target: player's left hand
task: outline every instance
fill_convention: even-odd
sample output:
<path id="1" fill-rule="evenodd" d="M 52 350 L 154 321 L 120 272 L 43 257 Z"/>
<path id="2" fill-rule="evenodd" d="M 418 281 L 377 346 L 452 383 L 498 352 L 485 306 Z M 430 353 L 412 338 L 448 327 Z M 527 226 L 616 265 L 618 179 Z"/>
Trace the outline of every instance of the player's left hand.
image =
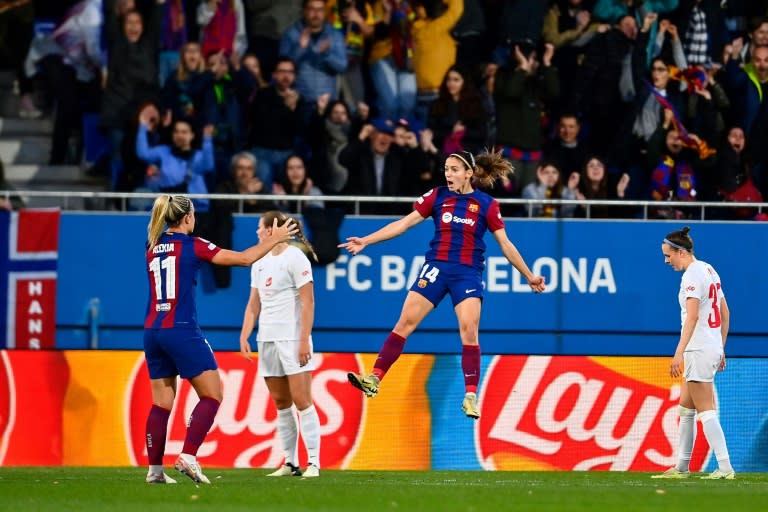
<path id="1" fill-rule="evenodd" d="M 682 375 L 683 367 L 683 359 L 681 355 L 675 354 L 670 365 L 670 373 L 671 377 L 676 378 L 680 377 Z"/>
<path id="2" fill-rule="evenodd" d="M 347 242 L 339 244 L 337 247 L 346 249 L 350 253 L 353 255 L 356 255 L 364 249 L 367 245 L 362 238 L 358 237 L 347 237 Z"/>
<path id="3" fill-rule="evenodd" d="M 546 283 L 545 285 L 545 280 L 543 276 L 535 276 L 529 280 L 529 285 L 534 292 L 539 293 L 543 292 L 545 289 Z"/>
<path id="4" fill-rule="evenodd" d="M 721 357 L 721 359 L 718 367 L 718 371 L 724 371 L 726 367 L 726 357 L 724 353 Z"/>

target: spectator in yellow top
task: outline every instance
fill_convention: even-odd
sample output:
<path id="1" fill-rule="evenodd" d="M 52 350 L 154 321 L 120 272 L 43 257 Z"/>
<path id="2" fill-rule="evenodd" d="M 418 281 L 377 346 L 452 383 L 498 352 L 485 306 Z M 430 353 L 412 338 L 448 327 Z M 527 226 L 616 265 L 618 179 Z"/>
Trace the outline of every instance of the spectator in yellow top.
<path id="1" fill-rule="evenodd" d="M 433 100 L 437 98 L 440 86 L 448 70 L 456 61 L 456 43 L 450 32 L 463 14 L 464 0 L 432 0 L 418 2 L 423 9 L 419 9 L 420 15 L 415 21 L 412 28 L 412 32 L 414 44 L 414 54 L 413 63 L 417 88 L 417 100 L 416 117 L 424 122 L 428 116 L 429 107 Z"/>

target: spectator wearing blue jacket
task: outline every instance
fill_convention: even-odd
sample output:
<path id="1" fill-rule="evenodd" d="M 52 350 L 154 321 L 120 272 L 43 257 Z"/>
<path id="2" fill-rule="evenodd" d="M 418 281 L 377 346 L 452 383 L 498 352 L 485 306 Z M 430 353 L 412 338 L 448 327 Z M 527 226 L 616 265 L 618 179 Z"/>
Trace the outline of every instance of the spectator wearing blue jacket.
<path id="1" fill-rule="evenodd" d="M 301 97 L 301 105 L 302 119 L 308 124 L 310 116 L 318 98 L 327 93 L 332 101 L 338 97 L 338 76 L 346 70 L 347 64 L 346 44 L 343 35 L 325 20 L 325 2 L 321 0 L 305 0 L 303 10 L 303 19 L 298 21 L 286 30 L 281 39 L 279 47 L 279 54 L 292 60 L 296 66 L 296 81 L 295 86 Z"/>
<path id="2" fill-rule="evenodd" d="M 154 191 L 174 193 L 207 194 L 208 190 L 203 176 L 215 169 L 212 137 L 213 127 L 207 124 L 203 130 L 203 140 L 202 149 L 196 150 L 191 146 L 195 136 L 191 124 L 185 120 L 177 120 L 173 123 L 172 138 L 172 145 L 158 145 L 150 147 L 147 138 L 150 121 L 144 111 L 139 118 L 140 124 L 136 141 L 136 152 L 139 158 L 157 167 L 147 172 L 146 186 Z M 195 210 L 199 212 L 207 212 L 209 208 L 209 201 L 205 199 L 194 199 Z"/>

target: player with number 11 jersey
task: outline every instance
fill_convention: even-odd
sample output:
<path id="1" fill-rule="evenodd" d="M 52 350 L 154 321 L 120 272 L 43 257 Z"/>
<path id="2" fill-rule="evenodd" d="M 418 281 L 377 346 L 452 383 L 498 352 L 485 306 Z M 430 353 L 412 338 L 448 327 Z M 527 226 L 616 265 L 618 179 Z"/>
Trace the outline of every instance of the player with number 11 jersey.
<path id="1" fill-rule="evenodd" d="M 149 282 L 149 298 L 144 327 L 165 329 L 177 327 L 190 328 L 198 327 L 195 296 L 196 280 L 202 261 L 211 261 L 221 249 L 212 243 L 200 238 L 177 232 L 165 232 L 160 237 L 157 244 L 147 250 L 146 256 Z"/>

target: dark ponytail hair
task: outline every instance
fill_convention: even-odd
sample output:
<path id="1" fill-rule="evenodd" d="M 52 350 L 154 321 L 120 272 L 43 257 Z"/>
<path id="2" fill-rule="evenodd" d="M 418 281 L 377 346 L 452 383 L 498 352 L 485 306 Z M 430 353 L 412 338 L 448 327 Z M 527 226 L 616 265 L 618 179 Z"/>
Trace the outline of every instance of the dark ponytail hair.
<path id="1" fill-rule="evenodd" d="M 690 228 L 686 226 L 680 230 L 671 232 L 666 235 L 664 242 L 674 248 L 680 250 L 684 250 L 690 253 L 693 253 L 693 241 L 689 234 Z"/>
<path id="2" fill-rule="evenodd" d="M 473 179 L 480 185 L 489 188 L 493 186 L 496 181 L 514 172 L 514 168 L 510 162 L 502 156 L 501 151 L 495 151 L 487 149 L 475 157 L 472 153 L 465 151 L 450 154 L 448 158 L 453 157 L 459 159 L 467 169 L 473 169 L 474 173 Z"/>

